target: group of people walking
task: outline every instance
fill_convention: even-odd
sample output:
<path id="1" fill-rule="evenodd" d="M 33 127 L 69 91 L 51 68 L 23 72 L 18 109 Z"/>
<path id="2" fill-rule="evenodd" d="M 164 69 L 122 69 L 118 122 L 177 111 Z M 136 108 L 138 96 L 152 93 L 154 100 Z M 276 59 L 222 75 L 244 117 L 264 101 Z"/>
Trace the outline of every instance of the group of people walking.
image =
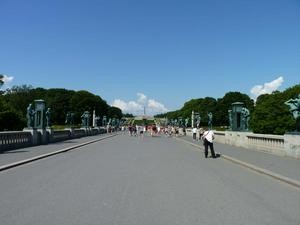
<path id="1" fill-rule="evenodd" d="M 180 134 L 185 135 L 186 133 L 184 128 L 182 131 L 181 131 L 179 127 L 171 126 L 162 126 L 156 125 L 152 124 L 154 125 L 147 125 L 149 126 L 141 125 L 136 125 L 122 126 L 121 128 L 121 132 L 122 130 L 123 134 L 127 133 L 131 136 L 145 136 L 143 135 L 148 134 L 151 136 L 161 136 L 163 135 L 167 137 L 175 136 L 179 136 Z"/>
<path id="2" fill-rule="evenodd" d="M 130 136 L 134 136 L 143 137 L 146 133 L 152 135 L 150 136 L 154 136 L 161 133 L 161 128 L 160 126 L 152 125 L 147 126 L 143 125 L 130 125 L 128 126 L 122 126 L 121 129 L 124 134 L 125 134 L 127 131 Z"/>
<path id="3" fill-rule="evenodd" d="M 146 134 L 150 135 L 151 136 L 159 136 L 163 134 L 168 137 L 183 135 L 186 135 L 186 131 L 184 128 L 180 133 L 178 127 L 171 126 L 163 127 L 158 126 L 154 125 L 147 126 L 141 125 L 137 125 L 133 126 L 122 126 L 121 129 L 124 135 L 127 131 L 130 136 L 142 137 Z M 217 155 L 214 150 L 214 146 L 213 142 L 215 137 L 214 132 L 210 129 L 198 128 L 194 127 L 193 129 L 192 127 L 192 136 L 194 141 L 202 141 L 204 148 L 204 152 L 205 158 L 208 158 L 208 148 L 210 149 L 211 157 L 215 159 Z"/>

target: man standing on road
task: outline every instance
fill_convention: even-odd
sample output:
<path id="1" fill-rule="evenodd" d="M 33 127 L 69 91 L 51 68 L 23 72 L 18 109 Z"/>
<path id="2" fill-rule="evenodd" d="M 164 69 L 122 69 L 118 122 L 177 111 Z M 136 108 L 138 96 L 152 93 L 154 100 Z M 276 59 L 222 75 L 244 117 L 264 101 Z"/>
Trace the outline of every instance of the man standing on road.
<path id="1" fill-rule="evenodd" d="M 193 138 L 194 141 L 196 141 L 197 128 L 195 126 L 192 130 Z"/>
<path id="2" fill-rule="evenodd" d="M 212 130 L 208 130 L 204 132 L 202 138 L 204 143 L 205 151 L 205 158 L 209 157 L 208 156 L 208 145 L 210 148 L 212 158 L 216 158 L 215 152 L 214 151 L 213 142 L 214 138 L 214 134 Z"/>

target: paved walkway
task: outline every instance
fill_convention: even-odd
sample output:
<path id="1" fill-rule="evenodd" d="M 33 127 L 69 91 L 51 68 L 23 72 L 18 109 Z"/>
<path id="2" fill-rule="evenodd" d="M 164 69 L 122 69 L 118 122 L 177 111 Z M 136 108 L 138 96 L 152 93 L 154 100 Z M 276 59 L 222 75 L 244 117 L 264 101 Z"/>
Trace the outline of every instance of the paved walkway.
<path id="1" fill-rule="evenodd" d="M 99 135 L 83 137 L 82 138 L 72 139 L 60 142 L 53 143 L 46 145 L 41 145 L 13 150 L 0 153 L 0 167 L 4 165 L 5 165 L 19 161 L 25 160 L 34 157 L 45 154 L 47 154 L 60 150 L 84 143 L 93 141 L 110 135 L 112 134 L 99 134 Z"/>
<path id="2" fill-rule="evenodd" d="M 246 163 L 248 163 L 260 168 L 270 171 L 283 176 L 300 182 L 300 160 L 284 157 L 279 156 L 268 153 L 261 152 L 254 150 L 236 147 L 228 145 L 218 143 L 214 143 L 215 151 L 224 155 L 228 156 Z M 50 153 L 67 148 L 89 142 L 98 140 L 112 134 L 100 134 L 102 135 L 91 136 L 54 143 L 46 145 L 43 145 L 8 151 L 0 154 L 0 167 L 15 162 L 24 160 L 41 155 Z M 199 146 L 199 150 L 203 151 L 202 142 L 192 140 L 192 137 L 188 136 L 183 136 L 178 138 L 198 146 Z"/>
<path id="3" fill-rule="evenodd" d="M 273 172 L 287 177 L 295 180 L 300 181 L 300 160 L 295 159 L 291 158 L 274 155 L 269 153 L 261 152 L 254 150 L 236 147 L 224 144 L 214 143 L 214 147 L 216 152 L 220 153 L 221 155 L 225 155 L 256 166 Z M 194 144 L 199 145 L 200 149 L 203 150 L 202 141 L 193 141 L 192 136 L 183 136 L 179 138 Z M 209 153 L 210 155 L 210 150 Z"/>
<path id="4" fill-rule="evenodd" d="M 83 146 L 73 151 L 57 155 L 5 171 L 0 173 L 0 225 L 100 225 L 239 225 L 300 225 L 300 190 L 273 179 L 270 179 L 222 159 L 205 159 L 203 153 L 190 144 L 170 138 L 146 136 L 142 138 L 124 135 L 117 136 Z"/>

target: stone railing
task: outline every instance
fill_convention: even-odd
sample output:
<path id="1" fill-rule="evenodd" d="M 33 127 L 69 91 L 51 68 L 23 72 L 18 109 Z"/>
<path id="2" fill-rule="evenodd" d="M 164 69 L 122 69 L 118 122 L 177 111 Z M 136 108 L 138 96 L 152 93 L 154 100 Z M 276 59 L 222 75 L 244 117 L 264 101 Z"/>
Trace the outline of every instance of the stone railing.
<path id="1" fill-rule="evenodd" d="M 24 147 L 27 147 L 32 145 L 32 136 L 30 132 L 20 131 L 12 131 L 10 132 L 0 132 L 0 152 L 2 152 L 8 150 Z"/>
<path id="2" fill-rule="evenodd" d="M 225 144 L 226 143 L 226 139 L 225 132 L 219 131 L 214 131 L 215 137 L 215 141 L 219 143 Z"/>
<path id="3" fill-rule="evenodd" d="M 55 130 L 52 132 L 51 139 L 50 138 L 51 142 L 56 142 L 66 140 L 71 138 L 71 132 L 68 130 Z"/>
<path id="4" fill-rule="evenodd" d="M 284 136 L 282 135 L 274 135 L 260 134 L 256 134 L 249 132 L 242 132 L 226 131 L 225 134 L 225 143 L 228 144 L 235 146 L 240 147 L 262 151 L 268 152 L 279 155 L 284 156 L 286 155 L 286 150 L 284 147 Z"/>
<path id="5" fill-rule="evenodd" d="M 282 156 L 287 156 L 300 159 L 300 134 L 271 135 L 265 134 L 255 134 L 251 132 L 246 132 L 224 131 L 214 131 L 215 135 L 215 142 L 250 149 L 266 152 Z M 191 129 L 187 129 L 187 135 L 192 136 Z"/>
<path id="6" fill-rule="evenodd" d="M 78 138 L 86 136 L 86 132 L 85 129 L 74 129 L 74 132 L 73 130 L 72 134 L 74 138 Z"/>
<path id="7" fill-rule="evenodd" d="M 68 128 L 64 130 L 40 129 L 25 129 L 22 131 L 0 132 L 0 152 L 21 148 L 37 145 L 43 144 L 47 144 L 52 142 L 56 142 L 70 139 L 106 133 L 106 128 L 86 128 L 80 129 Z"/>
<path id="8" fill-rule="evenodd" d="M 256 149 L 263 149 L 266 151 L 273 151 L 276 149 L 280 151 L 284 149 L 284 137 L 279 135 L 273 135 L 249 134 L 251 135 L 247 135 L 247 141 L 248 146 L 250 146 Z"/>

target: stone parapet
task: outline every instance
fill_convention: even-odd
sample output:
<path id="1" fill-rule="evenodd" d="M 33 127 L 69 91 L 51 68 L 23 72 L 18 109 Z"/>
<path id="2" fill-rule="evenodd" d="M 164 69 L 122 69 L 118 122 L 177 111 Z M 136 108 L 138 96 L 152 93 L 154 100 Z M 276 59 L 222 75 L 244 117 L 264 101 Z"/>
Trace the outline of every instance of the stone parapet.
<path id="1" fill-rule="evenodd" d="M 285 134 L 284 137 L 284 147 L 286 151 L 286 155 L 292 157 L 300 159 L 300 133 L 291 133 L 289 134 Z"/>
<path id="2" fill-rule="evenodd" d="M 44 144 L 48 144 L 48 143 L 66 140 L 74 138 L 78 138 L 86 136 L 101 134 L 106 133 L 106 128 L 85 128 L 81 129 L 67 128 L 64 130 L 54 130 L 50 128 L 42 129 L 26 128 L 22 131 L 0 132 L 0 152 L 2 152 L 15 149 Z"/>
<path id="3" fill-rule="evenodd" d="M 300 133 L 291 133 L 283 135 L 256 134 L 251 132 L 227 131 L 214 131 L 215 135 L 215 142 L 243 148 L 266 152 L 277 155 L 291 157 L 295 158 L 300 159 Z M 187 135 L 192 136 L 192 133 L 190 129 L 187 129 Z"/>

